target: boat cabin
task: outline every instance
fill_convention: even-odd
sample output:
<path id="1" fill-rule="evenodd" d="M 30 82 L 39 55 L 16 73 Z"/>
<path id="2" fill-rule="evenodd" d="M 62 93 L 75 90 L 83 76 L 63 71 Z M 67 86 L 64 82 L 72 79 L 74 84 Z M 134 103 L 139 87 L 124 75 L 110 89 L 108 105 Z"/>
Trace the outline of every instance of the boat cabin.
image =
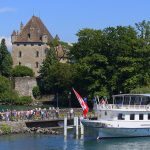
<path id="1" fill-rule="evenodd" d="M 150 121 L 150 94 L 121 94 L 117 95 L 113 95 L 113 104 L 97 104 L 96 108 L 97 116 L 98 114 L 98 119 L 112 120 L 127 121 Z"/>

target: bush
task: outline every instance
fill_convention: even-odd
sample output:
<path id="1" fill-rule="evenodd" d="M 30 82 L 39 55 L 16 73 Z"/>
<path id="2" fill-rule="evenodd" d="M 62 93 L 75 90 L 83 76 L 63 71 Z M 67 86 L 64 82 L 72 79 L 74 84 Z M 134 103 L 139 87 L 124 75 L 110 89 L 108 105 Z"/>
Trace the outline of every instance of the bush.
<path id="1" fill-rule="evenodd" d="M 6 124 L 1 124 L 0 128 L 1 130 L 4 134 L 8 134 L 11 133 L 11 127 Z"/>
<path id="2" fill-rule="evenodd" d="M 11 91 L 6 91 L 0 94 L 0 101 L 7 104 L 14 104 L 16 100 L 17 101 L 19 98 L 18 93 L 14 90 L 9 90 Z"/>
<path id="3" fill-rule="evenodd" d="M 29 96 L 22 96 L 18 98 L 15 102 L 15 104 L 20 105 L 27 105 L 31 103 L 32 102 L 32 98 Z"/>
<path id="4" fill-rule="evenodd" d="M 39 87 L 40 86 L 37 86 L 33 87 L 33 88 L 32 92 L 35 99 L 40 97 L 41 93 Z"/>
<path id="5" fill-rule="evenodd" d="M 7 77 L 0 76 L 0 93 L 2 93 L 11 89 L 11 81 L 10 83 L 9 79 L 5 78 Z"/>
<path id="6" fill-rule="evenodd" d="M 10 104 L 15 102 L 15 100 L 19 98 L 18 93 L 14 90 L 12 89 L 11 84 L 12 84 L 10 80 L 2 76 L 0 76 L 0 100 L 1 102 L 9 104 L 10 102 Z"/>
<path id="7" fill-rule="evenodd" d="M 12 76 L 15 77 L 21 77 L 28 76 L 33 77 L 34 75 L 34 73 L 32 69 L 28 67 L 24 66 L 15 66 L 17 67 L 13 68 L 12 72 Z"/>

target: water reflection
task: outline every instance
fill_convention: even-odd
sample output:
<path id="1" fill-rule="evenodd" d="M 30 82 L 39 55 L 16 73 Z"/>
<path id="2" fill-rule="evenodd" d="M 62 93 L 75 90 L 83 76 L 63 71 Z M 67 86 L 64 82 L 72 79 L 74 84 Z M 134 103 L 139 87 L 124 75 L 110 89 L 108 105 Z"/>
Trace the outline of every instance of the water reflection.
<path id="1" fill-rule="evenodd" d="M 62 136 L 42 135 L 13 135 L 9 136 L 4 136 L 0 137 L 0 149 L 5 150 L 31 150 L 79 150 L 149 150 L 149 143 L 150 139 L 149 137 L 137 138 L 123 138 L 96 140 L 95 138 L 83 137 L 83 136 L 78 138 L 78 139 L 73 135 L 68 135 L 67 139 L 66 137 L 65 139 L 63 135 Z"/>
<path id="2" fill-rule="evenodd" d="M 83 147 L 87 150 L 91 150 L 93 146 L 94 148 L 94 150 L 100 150 L 98 149 L 107 150 L 149 150 L 149 144 L 150 138 L 148 137 L 143 137 L 139 138 L 140 137 L 136 138 L 117 138 L 109 139 L 95 140 L 93 139 L 89 141 L 90 140 L 85 141 L 84 144 L 85 147 Z"/>

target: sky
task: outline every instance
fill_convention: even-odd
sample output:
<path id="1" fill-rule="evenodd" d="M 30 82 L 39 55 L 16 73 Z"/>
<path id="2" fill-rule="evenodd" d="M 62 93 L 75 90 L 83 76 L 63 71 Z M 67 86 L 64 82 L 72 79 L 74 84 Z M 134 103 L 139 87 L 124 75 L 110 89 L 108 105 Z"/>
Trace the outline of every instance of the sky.
<path id="1" fill-rule="evenodd" d="M 134 26 L 134 24 L 142 21 L 143 20 L 150 21 L 150 0 L 0 0 L 0 39 L 5 38 L 7 42 L 8 49 L 11 50 L 11 44 L 10 37 L 14 29 L 15 30 L 19 30 L 21 21 L 25 25 L 30 19 L 34 15 L 40 17 L 43 22 L 46 26 L 51 34 L 54 36 L 58 34 L 61 40 L 67 42 L 71 43 L 73 42 L 77 42 L 77 38 L 76 33 L 80 30 L 84 28 L 103 29 L 109 26 L 114 26 L 114 27 L 119 25 L 126 26 L 130 25 Z"/>

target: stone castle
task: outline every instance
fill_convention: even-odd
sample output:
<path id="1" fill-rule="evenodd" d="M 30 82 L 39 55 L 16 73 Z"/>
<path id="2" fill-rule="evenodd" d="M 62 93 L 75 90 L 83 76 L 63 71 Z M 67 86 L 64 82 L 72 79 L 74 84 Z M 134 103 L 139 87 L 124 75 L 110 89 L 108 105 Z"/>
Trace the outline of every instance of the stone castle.
<path id="1" fill-rule="evenodd" d="M 39 70 L 42 63 L 45 58 L 49 47 L 47 44 L 48 43 L 52 41 L 54 39 L 48 30 L 39 17 L 33 16 L 32 17 L 29 21 L 24 27 L 22 23 L 20 25 L 20 30 L 19 32 L 14 30 L 11 36 L 12 45 L 12 49 L 13 67 L 14 67 L 17 65 L 21 65 L 29 67 L 35 72 L 35 76 L 38 76 L 39 74 Z M 56 46 L 56 53 L 58 57 L 61 62 L 66 62 L 65 56 L 65 52 L 60 44 L 57 48 Z M 59 37 L 58 36 L 54 37 L 57 38 L 59 41 Z"/>

